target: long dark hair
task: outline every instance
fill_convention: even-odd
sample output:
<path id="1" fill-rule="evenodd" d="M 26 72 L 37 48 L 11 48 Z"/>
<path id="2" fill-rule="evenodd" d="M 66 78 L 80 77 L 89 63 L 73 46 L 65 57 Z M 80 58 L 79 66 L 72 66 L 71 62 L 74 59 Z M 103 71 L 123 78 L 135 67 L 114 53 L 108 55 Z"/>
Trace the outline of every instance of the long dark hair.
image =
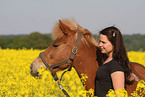
<path id="1" fill-rule="evenodd" d="M 114 47 L 113 55 L 113 59 L 117 61 L 123 68 L 125 73 L 125 78 L 127 79 L 130 75 L 131 71 L 132 73 L 131 68 L 129 62 L 128 55 L 127 57 L 127 52 L 124 44 L 123 37 L 119 29 L 113 26 L 109 27 L 108 27 L 104 29 L 101 31 L 100 30 L 100 34 L 106 35 L 108 39 Z"/>

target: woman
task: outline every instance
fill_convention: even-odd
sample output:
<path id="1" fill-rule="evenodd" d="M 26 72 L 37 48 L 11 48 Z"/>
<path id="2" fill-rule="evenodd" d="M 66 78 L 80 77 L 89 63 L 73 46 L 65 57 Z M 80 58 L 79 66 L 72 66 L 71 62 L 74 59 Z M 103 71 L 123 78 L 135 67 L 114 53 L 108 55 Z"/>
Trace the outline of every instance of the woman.
<path id="1" fill-rule="evenodd" d="M 106 28 L 101 31 L 100 30 L 99 41 L 99 47 L 102 54 L 103 55 L 105 55 L 105 57 L 103 61 L 99 62 L 100 64 L 99 68 L 96 73 L 95 84 L 95 96 L 101 97 L 105 97 L 107 93 L 109 90 L 110 89 L 117 90 L 126 88 L 125 87 L 125 79 L 126 79 L 130 76 L 131 70 L 129 64 L 129 60 L 127 56 L 126 50 L 124 44 L 122 35 L 118 28 L 117 28 L 113 26 Z"/>

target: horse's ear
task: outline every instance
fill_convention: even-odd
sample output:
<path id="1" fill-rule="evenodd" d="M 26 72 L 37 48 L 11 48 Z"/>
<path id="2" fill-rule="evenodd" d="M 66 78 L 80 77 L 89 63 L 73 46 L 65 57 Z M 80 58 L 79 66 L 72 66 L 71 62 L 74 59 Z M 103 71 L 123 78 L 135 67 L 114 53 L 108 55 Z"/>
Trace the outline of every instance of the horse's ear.
<path id="1" fill-rule="evenodd" d="M 83 34 L 86 35 L 90 35 L 91 33 L 88 29 L 84 29 Z"/>
<path id="2" fill-rule="evenodd" d="M 62 32 L 66 35 L 68 35 L 71 30 L 68 26 L 61 22 L 63 21 L 59 20 L 59 25 Z"/>

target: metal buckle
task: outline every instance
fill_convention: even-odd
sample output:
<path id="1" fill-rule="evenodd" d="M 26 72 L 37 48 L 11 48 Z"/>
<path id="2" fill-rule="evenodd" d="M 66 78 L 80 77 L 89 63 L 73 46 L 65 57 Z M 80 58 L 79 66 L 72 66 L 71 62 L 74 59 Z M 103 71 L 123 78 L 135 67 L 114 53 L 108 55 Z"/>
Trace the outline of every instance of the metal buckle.
<path id="1" fill-rule="evenodd" d="M 78 49 L 74 47 L 72 51 L 72 52 L 75 56 L 76 54 L 78 50 Z"/>
<path id="2" fill-rule="evenodd" d="M 69 65 L 71 62 L 72 62 L 70 58 L 67 58 L 66 60 Z"/>

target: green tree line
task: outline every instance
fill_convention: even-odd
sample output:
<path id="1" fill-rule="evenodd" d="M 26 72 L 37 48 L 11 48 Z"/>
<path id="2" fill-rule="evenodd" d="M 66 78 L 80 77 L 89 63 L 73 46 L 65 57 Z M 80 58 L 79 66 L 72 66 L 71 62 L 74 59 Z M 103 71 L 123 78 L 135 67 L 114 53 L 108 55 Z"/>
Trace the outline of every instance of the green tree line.
<path id="1" fill-rule="evenodd" d="M 20 49 L 24 48 L 31 49 L 31 48 L 36 49 L 44 49 L 48 47 L 52 42 L 52 39 L 50 34 L 41 34 L 38 32 L 34 32 L 29 35 L 4 35 L 0 36 L 0 47 L 3 49 L 9 48 L 12 49 Z"/>
<path id="2" fill-rule="evenodd" d="M 42 34 L 38 32 L 34 32 L 28 35 L 0 35 L 0 47 L 3 49 L 9 48 L 12 49 L 21 49 L 25 48 L 29 49 L 33 48 L 34 49 L 46 49 L 52 42 L 53 41 L 51 37 L 51 34 Z M 131 35 L 123 35 L 124 40 L 125 44 L 126 47 L 128 51 L 137 51 L 142 50 L 140 51 L 145 51 L 145 35 L 135 34 Z M 95 35 L 94 35 L 94 37 L 99 37 Z"/>

